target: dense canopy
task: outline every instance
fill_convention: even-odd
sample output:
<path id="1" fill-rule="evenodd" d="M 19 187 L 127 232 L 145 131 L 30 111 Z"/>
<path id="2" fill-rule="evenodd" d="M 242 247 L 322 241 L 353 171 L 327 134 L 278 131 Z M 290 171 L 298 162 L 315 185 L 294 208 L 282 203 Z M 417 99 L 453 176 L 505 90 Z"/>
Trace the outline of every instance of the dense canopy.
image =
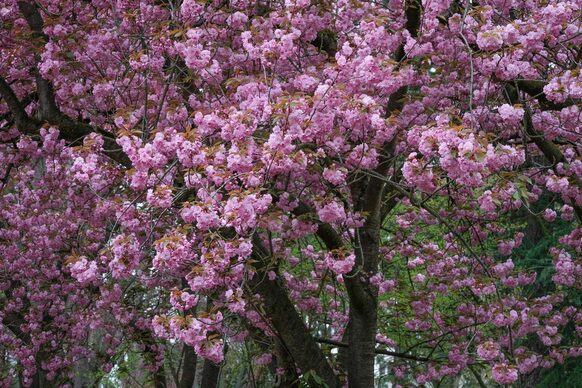
<path id="1" fill-rule="evenodd" d="M 156 387 L 272 386 L 296 387 L 451 386 L 533 386 L 559 375 L 564 385 L 582 375 L 582 303 L 579 292 L 582 287 L 582 1 L 569 0 L 0 0 L 0 385 L 34 387 L 150 384 Z"/>

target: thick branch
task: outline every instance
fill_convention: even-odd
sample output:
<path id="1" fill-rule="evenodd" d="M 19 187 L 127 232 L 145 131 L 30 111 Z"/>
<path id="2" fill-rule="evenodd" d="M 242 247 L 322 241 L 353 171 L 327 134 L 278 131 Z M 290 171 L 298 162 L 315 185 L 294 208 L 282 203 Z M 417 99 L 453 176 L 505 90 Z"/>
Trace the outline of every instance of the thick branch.
<path id="1" fill-rule="evenodd" d="M 31 131 L 37 126 L 30 118 L 26 112 L 23 104 L 19 100 L 6 80 L 2 77 L 0 77 L 0 95 L 7 105 L 14 118 L 16 126 L 21 130 L 26 133 Z"/>
<path id="2" fill-rule="evenodd" d="M 294 362 L 304 373 L 313 370 L 331 388 L 340 387 L 339 381 L 325 356 L 296 310 L 286 291 L 277 279 L 271 281 L 266 275 L 270 262 L 268 250 L 264 246 L 259 237 L 256 234 L 253 238 L 253 256 L 257 261 L 257 272 L 249 283 L 252 290 L 260 295 L 262 299 L 262 305 L 272 326 L 279 337 L 282 346 L 287 351 Z"/>
<path id="3" fill-rule="evenodd" d="M 333 250 L 341 248 L 343 244 L 341 237 L 337 231 L 330 225 L 326 223 L 319 223 L 318 228 L 316 232 L 317 236 L 323 241 L 326 246 L 328 250 Z M 308 205 L 301 201 L 296 209 L 292 210 L 294 215 L 299 216 L 307 214 L 311 214 L 315 213 L 313 209 Z"/>
<path id="4" fill-rule="evenodd" d="M 195 379 L 196 373 L 197 354 L 195 352 L 194 348 L 190 346 L 185 344 L 183 349 L 182 368 L 182 372 L 177 385 L 178 388 L 192 388 Z"/>
<path id="5" fill-rule="evenodd" d="M 40 111 L 41 120 L 58 127 L 62 138 L 73 144 L 80 142 L 84 137 L 94 132 L 100 133 L 104 138 L 104 148 L 110 158 L 127 167 L 131 167 L 131 162 L 116 143 L 113 135 L 103 130 L 96 130 L 88 124 L 72 119 L 61 113 L 57 106 L 52 84 L 41 76 L 37 66 L 34 67 L 34 72 Z M 0 92 L 14 115 L 17 126 L 24 128 L 26 134 L 35 134 L 43 123 L 29 119 L 21 105 L 8 86 L 8 91 L 0 81 Z M 48 43 L 48 38 L 43 31 L 43 20 L 37 5 L 31 2 L 19 1 L 18 6 L 32 33 L 33 37 L 44 43 Z M 40 62 L 40 56 L 36 53 L 35 58 L 37 64 Z M 19 119 L 23 124 L 19 125 Z"/>
<path id="6" fill-rule="evenodd" d="M 383 191 L 384 183 L 379 179 L 372 177 L 369 181 L 363 199 L 363 210 L 369 213 L 369 221 L 373 217 L 379 216 L 381 201 L 383 197 Z M 406 15 L 406 22 L 405 27 L 412 37 L 417 37 L 419 32 L 421 17 L 421 5 L 416 1 L 407 1 L 405 13 Z M 404 105 L 404 98 L 408 87 L 405 85 L 400 87 L 397 91 L 390 96 L 386 108 L 385 117 L 388 117 L 401 111 Z M 375 172 L 380 175 L 385 175 L 387 172 L 394 153 L 397 142 L 397 135 L 395 134 L 394 139 L 384 146 L 380 160 Z M 396 59 L 400 64 L 405 58 L 404 44 L 401 44 L 396 54 Z"/>
<path id="7" fill-rule="evenodd" d="M 547 159 L 553 164 L 562 163 L 567 163 L 566 158 L 557 146 L 553 142 L 546 140 L 542 134 L 535 130 L 532 120 L 530 110 L 526 107 L 524 118 L 526 131 L 527 135 L 531 138 Z M 582 208 L 575 203 L 572 204 L 572 205 L 579 220 L 582 222 Z M 573 178 L 575 183 L 578 188 L 582 187 L 581 183 L 575 175 Z"/>
<path id="8" fill-rule="evenodd" d="M 547 82 L 542 80 L 532 80 L 523 79 L 519 80 L 516 80 L 515 83 L 518 88 L 526 93 L 532 97 L 537 99 L 539 103 L 542 110 L 560 110 L 567 107 L 577 104 L 582 104 L 582 101 L 578 100 L 568 97 L 564 102 L 560 103 L 556 103 L 549 100 L 544 92 L 544 88 L 547 84 Z"/>
<path id="9" fill-rule="evenodd" d="M 82 140 L 86 136 L 94 132 L 101 134 L 103 138 L 104 143 L 103 147 L 108 157 L 114 160 L 127 168 L 131 168 L 131 161 L 116 142 L 114 135 L 106 131 L 100 129 L 96 129 L 90 125 L 79 121 L 73 120 L 64 115 L 60 115 L 52 120 L 48 120 L 49 123 L 58 127 L 62 138 L 74 144 Z"/>
<path id="10" fill-rule="evenodd" d="M 54 91 L 50 82 L 42 77 L 36 65 L 34 72 L 42 119 L 46 120 L 55 119 L 61 115 L 55 101 Z M 19 9 L 32 32 L 33 38 L 41 40 L 44 44 L 48 42 L 48 38 L 43 32 L 43 21 L 37 6 L 35 3 L 20 1 L 18 4 Z M 40 55 L 35 53 L 35 61 L 40 63 Z"/>
<path id="11" fill-rule="evenodd" d="M 201 387 L 216 388 L 218 385 L 221 367 L 215 364 L 208 360 L 204 360 L 201 382 Z"/>
<path id="12" fill-rule="evenodd" d="M 47 38 L 43 31 L 43 20 L 41 16 L 37 6 L 34 2 L 22 1 L 18 1 L 18 5 L 19 9 L 26 21 L 29 27 L 33 33 L 35 38 L 40 38 L 46 42 Z"/>
<path id="13" fill-rule="evenodd" d="M 197 354 L 192 346 L 185 344 L 183 346 L 183 354 L 180 362 L 181 372 L 180 377 L 177 376 L 177 388 L 192 388 L 196 377 L 196 371 L 198 358 Z M 196 316 L 197 306 L 187 309 L 187 313 L 193 316 Z M 182 288 L 188 288 L 188 283 L 186 279 L 182 277 L 181 282 Z"/>
<path id="14" fill-rule="evenodd" d="M 524 116 L 526 133 L 533 141 L 536 145 L 542 152 L 548 161 L 553 164 L 562 163 L 568 163 L 563 154 L 560 150 L 553 142 L 546 140 L 542 134 L 537 131 L 534 127 L 529 109 L 527 109 Z"/>
<path id="15" fill-rule="evenodd" d="M 405 26 L 406 30 L 410 33 L 411 37 L 415 38 L 418 37 L 418 33 L 420 25 L 421 15 L 421 5 L 416 1 L 407 1 L 405 4 L 406 8 L 405 12 L 406 18 L 406 22 Z M 401 44 L 398 49 L 396 56 L 396 61 L 401 62 L 405 57 L 404 44 Z"/>
<path id="16" fill-rule="evenodd" d="M 532 119 L 532 114 L 529 107 L 525 105 L 524 123 L 526 135 L 534 142 L 548 161 L 553 164 L 562 163 L 566 164 L 567 160 L 557 145 L 544 137 L 543 133 L 538 132 L 535 128 Z M 543 85 L 546 84 L 542 81 L 536 81 L 530 80 L 526 82 L 522 81 L 516 81 L 517 91 L 515 87 L 509 84 L 506 87 L 510 101 L 513 105 L 518 102 L 523 102 L 519 98 L 519 91 L 522 90 L 527 93 L 535 93 L 541 91 L 543 97 Z M 582 221 L 582 208 L 574 203 L 572 205 L 579 220 Z M 582 184 L 575 175 L 573 178 L 576 185 L 582 189 Z M 537 96 L 538 100 L 542 101 L 541 97 Z M 526 89 L 521 89 L 524 85 Z"/>

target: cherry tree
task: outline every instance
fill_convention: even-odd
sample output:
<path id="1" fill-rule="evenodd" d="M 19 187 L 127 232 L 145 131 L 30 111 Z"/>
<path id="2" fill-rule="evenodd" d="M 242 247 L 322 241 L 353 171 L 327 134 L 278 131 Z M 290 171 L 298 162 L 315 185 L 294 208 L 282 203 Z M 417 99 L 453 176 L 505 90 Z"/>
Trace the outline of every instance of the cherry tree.
<path id="1" fill-rule="evenodd" d="M 232 350 L 246 346 L 250 364 L 266 372 L 265 385 L 371 387 L 385 380 L 399 386 L 420 386 L 464 376 L 483 386 L 492 383 L 528 386 L 539 372 L 581 355 L 582 315 L 577 297 L 582 286 L 582 137 L 581 114 L 582 2 L 553 0 L 227 1 L 131 0 L 0 0 L 0 302 L 0 376 L 5 386 L 73 386 L 78 366 L 88 360 L 105 374 L 116 368 L 127 349 L 136 349 L 155 386 L 193 387 L 197 359 L 204 359 L 202 386 L 215 386 Z M 527 265 L 528 248 L 545 233 L 555 235 L 542 254 L 552 274 L 548 286 L 540 287 L 541 269 Z M 173 344 L 181 344 L 180 374 L 170 364 Z"/>

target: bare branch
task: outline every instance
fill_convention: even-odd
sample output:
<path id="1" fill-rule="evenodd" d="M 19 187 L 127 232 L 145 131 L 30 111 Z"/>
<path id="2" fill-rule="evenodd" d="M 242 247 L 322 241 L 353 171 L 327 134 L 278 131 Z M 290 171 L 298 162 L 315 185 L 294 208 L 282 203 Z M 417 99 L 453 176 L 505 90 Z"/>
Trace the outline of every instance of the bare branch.
<path id="1" fill-rule="evenodd" d="M 26 133 L 33 131 L 36 125 L 31 119 L 26 112 L 23 105 L 19 100 L 10 86 L 6 80 L 2 77 L 0 77 L 0 94 L 10 110 L 14 118 L 16 124 L 18 128 Z"/>
<path id="2" fill-rule="evenodd" d="M 425 362 L 430 360 L 426 357 L 416 356 L 405 353 L 390 351 L 382 349 L 375 349 L 375 353 L 378 354 L 386 355 L 401 358 Z M 349 345 L 343 342 L 317 337 L 315 338 L 318 343 L 321 343 L 335 346 L 336 347 L 340 347 L 349 348 Z"/>

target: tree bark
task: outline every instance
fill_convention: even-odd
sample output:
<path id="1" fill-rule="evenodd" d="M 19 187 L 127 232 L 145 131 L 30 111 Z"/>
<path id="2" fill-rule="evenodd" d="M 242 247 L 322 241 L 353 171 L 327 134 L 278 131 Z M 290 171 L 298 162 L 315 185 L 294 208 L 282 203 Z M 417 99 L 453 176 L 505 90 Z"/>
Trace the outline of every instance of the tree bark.
<path id="1" fill-rule="evenodd" d="M 193 388 L 196 377 L 197 365 L 198 357 L 193 347 L 185 344 L 183 346 L 183 355 L 181 365 L 181 370 L 182 372 L 177 383 L 177 388 Z M 182 288 L 188 288 L 189 286 L 185 278 L 182 278 L 181 281 Z M 193 307 L 188 310 L 188 313 L 195 317 L 197 308 Z"/>
<path id="2" fill-rule="evenodd" d="M 349 345 L 344 347 L 339 347 L 337 357 L 337 367 L 340 371 L 340 378 L 343 382 L 347 381 L 347 368 L 349 364 Z M 342 343 L 349 344 L 349 320 L 348 322 L 348 327 L 345 328 L 342 338 Z"/>
<path id="3" fill-rule="evenodd" d="M 280 378 L 277 386 L 283 388 L 297 388 L 300 386 L 299 381 L 299 377 L 296 371 L 294 362 L 291 356 L 289 355 L 287 350 L 279 340 L 275 339 L 274 343 L 277 366 L 278 368 L 282 368 L 284 371 Z"/>
<path id="4" fill-rule="evenodd" d="M 526 103 L 521 99 L 519 99 L 519 90 L 514 93 L 509 93 L 511 103 L 519 102 L 524 104 L 525 112 L 524 117 L 525 131 L 527 135 L 536 145 L 549 162 L 553 165 L 560 163 L 567 164 L 567 161 L 564 155 L 558 146 L 545 138 L 544 134 L 537 131 L 534 126 L 532 119 L 532 112 Z M 582 208 L 573 202 L 572 206 L 579 221 L 582 221 Z M 576 186 L 582 187 L 582 182 L 574 175 L 572 178 Z M 510 85 L 507 85 L 507 89 L 514 91 L 516 90 Z M 559 175 L 558 171 L 554 167 L 554 172 Z"/>
<path id="5" fill-rule="evenodd" d="M 261 296 L 264 309 L 271 325 L 278 336 L 281 343 L 302 373 L 313 371 L 318 376 L 331 388 L 335 388 L 340 386 L 338 379 L 319 346 L 305 325 L 278 279 L 271 280 L 265 275 L 268 267 L 268 253 L 259 239 L 256 235 L 253 239 L 253 253 L 259 262 L 257 272 L 249 284 L 252 290 Z"/>
<path id="6" fill-rule="evenodd" d="M 82 358 L 77 361 L 74 366 L 74 371 L 73 388 L 81 388 L 89 386 L 91 383 L 91 379 L 90 377 L 93 371 L 91 365 L 90 359 L 86 358 Z"/>
<path id="7" fill-rule="evenodd" d="M 350 388 L 366 388 L 374 386 L 375 348 L 376 344 L 378 291 L 370 282 L 369 278 L 377 273 L 379 262 L 380 230 L 382 222 L 382 214 L 387 214 L 396 202 L 390 203 L 388 208 L 382 209 L 382 200 L 390 192 L 385 190 L 385 184 L 382 178 L 386 175 L 394 155 L 398 134 L 395 134 L 394 138 L 383 147 L 378 166 L 368 179 L 358 179 L 350 189 L 355 210 L 368 214 L 364 226 L 357 230 L 354 243 L 356 260 L 353 269 L 344 279 L 350 303 L 348 324 L 346 329 L 349 348 L 347 358 L 348 384 Z M 411 36 L 417 37 L 420 25 L 422 6 L 418 0 L 405 1 L 406 27 Z M 404 85 L 388 98 L 385 115 L 388 119 L 402 110 L 408 87 Z M 404 46 L 402 44 L 394 55 L 399 63 L 405 60 Z"/>
<path id="8" fill-rule="evenodd" d="M 202 373 L 201 384 L 201 388 L 215 388 L 218 386 L 219 378 L 221 367 L 205 359 Z"/>
<path id="9" fill-rule="evenodd" d="M 196 369 L 197 355 L 192 347 L 184 344 L 184 353 L 182 363 L 182 373 L 180 377 L 179 381 L 177 385 L 178 388 L 192 388 L 193 386 L 196 375 Z"/>
<path id="10" fill-rule="evenodd" d="M 259 329 L 247 321 L 244 325 L 250 334 L 250 337 L 259 349 L 263 352 L 273 353 L 274 357 L 267 366 L 271 375 L 275 378 L 275 386 L 279 387 L 292 388 L 299 387 L 299 379 L 293 359 L 277 337 L 269 336 L 263 331 Z M 277 375 L 277 368 L 280 368 L 284 371 L 282 375 Z"/>
<path id="11" fill-rule="evenodd" d="M 33 380 L 31 386 L 29 387 L 34 388 L 43 388 L 48 387 L 45 374 L 42 370 L 40 364 L 41 366 L 41 360 L 45 359 L 45 354 L 37 354 L 37 370 L 34 376 L 33 375 Z"/>
<path id="12" fill-rule="evenodd" d="M 155 388 L 166 388 L 167 384 L 164 367 L 162 365 L 158 370 L 153 373 L 153 380 Z"/>
<path id="13" fill-rule="evenodd" d="M 353 271 L 345 280 L 347 290 L 350 301 L 349 320 L 347 329 L 349 334 L 348 339 L 349 348 L 348 359 L 348 384 L 350 388 L 365 388 L 374 386 L 374 369 L 377 323 L 377 301 L 378 293 L 377 288 L 370 283 L 369 278 L 377 270 L 378 262 L 379 238 L 379 222 L 368 219 L 365 226 L 358 233 L 360 242 L 356 249 L 356 265 Z"/>
<path id="14" fill-rule="evenodd" d="M 36 97 L 38 98 L 39 118 L 32 118 L 27 115 L 23 105 L 16 96 L 5 79 L 0 76 L 0 95 L 6 102 L 15 120 L 15 123 L 20 130 L 29 135 L 37 134 L 44 122 L 57 126 L 60 132 L 60 137 L 77 145 L 86 136 L 92 133 L 98 133 L 102 135 L 104 143 L 104 149 L 108 151 L 108 157 L 126 167 L 131 167 L 131 162 L 116 142 L 114 134 L 99 128 L 95 128 L 84 122 L 72 119 L 61 112 L 56 103 L 55 96 L 52 84 L 41 76 L 37 66 L 35 65 L 32 70 L 35 76 L 36 90 Z M 45 44 L 49 42 L 49 38 L 43 32 L 44 21 L 38 7 L 34 2 L 18 1 L 19 10 L 26 21 L 32 33 L 32 37 Z M 35 57 L 36 63 L 40 63 L 40 54 L 36 52 Z"/>

